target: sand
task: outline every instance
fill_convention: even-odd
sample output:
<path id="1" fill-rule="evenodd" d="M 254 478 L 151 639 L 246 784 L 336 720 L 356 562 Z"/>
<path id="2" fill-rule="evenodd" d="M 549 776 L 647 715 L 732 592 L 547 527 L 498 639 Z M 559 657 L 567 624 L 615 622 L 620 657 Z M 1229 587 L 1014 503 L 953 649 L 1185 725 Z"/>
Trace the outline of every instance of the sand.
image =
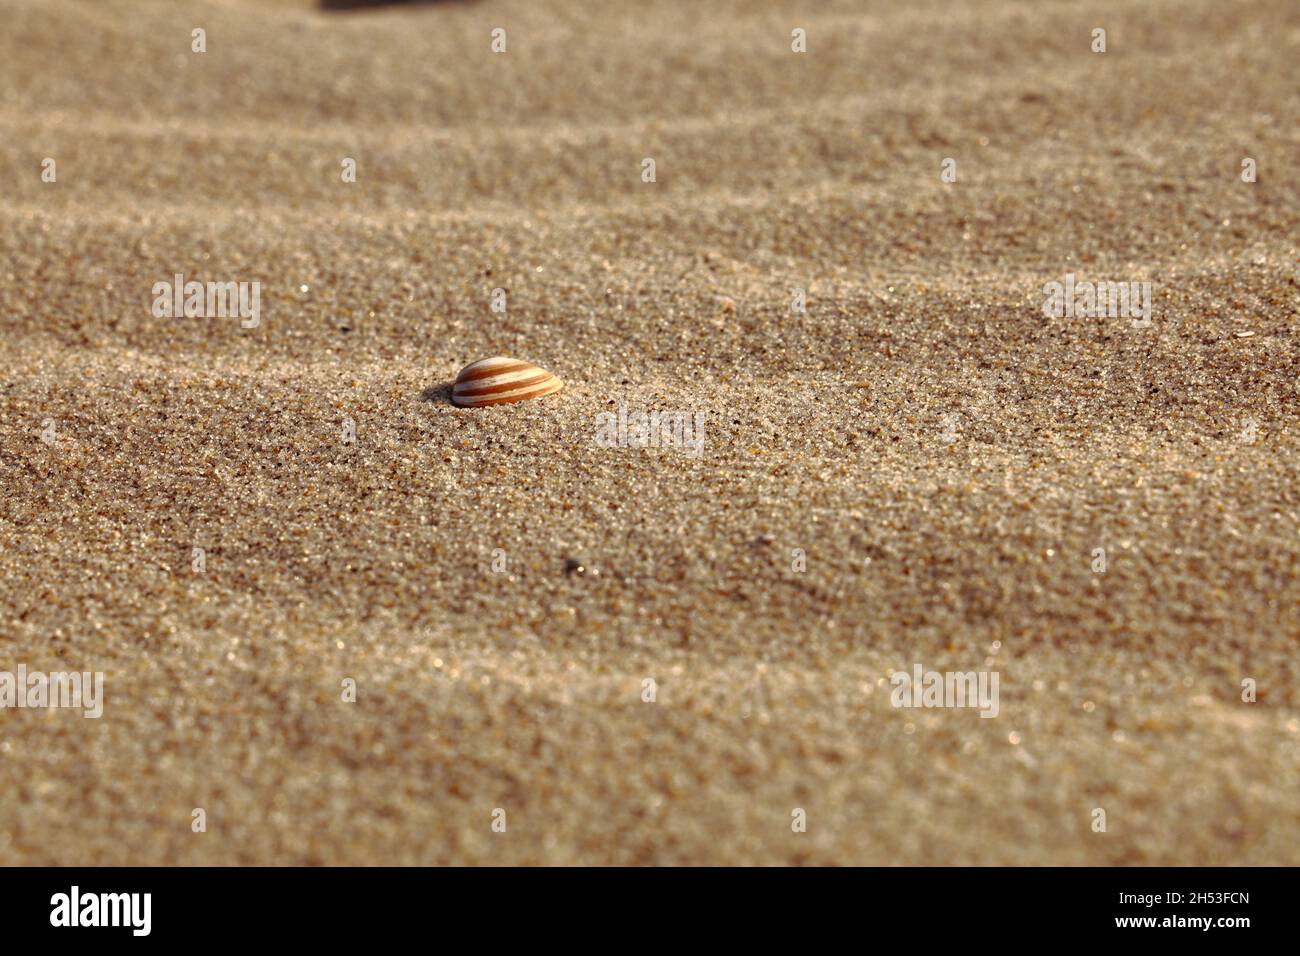
<path id="1" fill-rule="evenodd" d="M 0 306 L 5 374 L 0 399 L 0 669 L 104 671 L 103 717 L 62 710 L 0 710 L 0 861 L 18 864 L 1300 864 L 1300 348 L 1297 343 L 1300 10 L 1286 0 L 852 4 L 480 2 L 323 13 L 307 0 L 2 0 L 0 10 Z M 564 392 L 520 405 L 461 410 L 447 400 L 462 365 L 498 353 L 530 360 L 565 379 Z M 1000 713 L 892 707 L 890 675 L 923 668 L 1000 674 Z M 1077 279 L 1152 283 L 1151 328 L 1117 317 L 1045 317 L 1044 283 Z M 154 317 L 152 286 L 184 279 L 260 283 L 260 320 Z M 598 416 L 620 408 L 703 413 L 702 453 L 598 444 Z M 1107 53 L 1090 52 L 1093 28 L 1107 28 Z M 807 30 L 807 54 L 790 51 L 793 28 Z M 207 53 L 190 52 L 193 28 L 206 29 Z"/>

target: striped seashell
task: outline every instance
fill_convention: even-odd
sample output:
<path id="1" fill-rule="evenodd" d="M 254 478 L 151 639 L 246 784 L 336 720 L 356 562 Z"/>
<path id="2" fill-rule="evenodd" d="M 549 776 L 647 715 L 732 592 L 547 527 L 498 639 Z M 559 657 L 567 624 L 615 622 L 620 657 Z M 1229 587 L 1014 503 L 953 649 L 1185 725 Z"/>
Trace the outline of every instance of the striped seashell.
<path id="1" fill-rule="evenodd" d="M 563 386 L 562 381 L 550 373 L 530 363 L 508 357 L 498 356 L 477 361 L 463 368 L 455 380 L 452 392 L 452 402 L 459 407 L 476 407 L 516 402 L 558 392 Z"/>

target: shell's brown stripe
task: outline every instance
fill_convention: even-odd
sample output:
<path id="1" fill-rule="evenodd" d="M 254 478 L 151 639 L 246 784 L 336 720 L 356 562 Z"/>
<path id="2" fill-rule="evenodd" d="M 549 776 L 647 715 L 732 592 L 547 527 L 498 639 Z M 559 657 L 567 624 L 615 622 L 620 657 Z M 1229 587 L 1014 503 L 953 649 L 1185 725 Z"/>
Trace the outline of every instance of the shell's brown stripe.
<path id="1" fill-rule="evenodd" d="M 527 370 L 534 367 L 528 363 L 520 361 L 487 366 L 478 369 L 462 371 L 457 380 L 458 383 L 469 382 L 484 378 Z"/>
<path id="2" fill-rule="evenodd" d="M 560 391 L 563 386 L 561 380 L 546 370 L 525 361 L 504 356 L 494 356 L 471 364 L 462 369 L 455 381 L 452 391 L 452 402 L 461 407 L 476 407 L 519 402 Z"/>
<path id="3" fill-rule="evenodd" d="M 540 396 L 558 390 L 558 379 L 555 388 L 547 387 L 527 392 L 527 393 L 496 398 L 476 399 L 471 400 L 466 403 L 475 407 L 480 407 L 517 402 Z"/>
<path id="4" fill-rule="evenodd" d="M 538 375 L 530 378 L 495 384 L 490 386 L 475 388 L 463 388 L 458 390 L 457 394 L 466 398 L 530 388 L 546 382 L 554 377 L 549 373 L 543 372 Z"/>

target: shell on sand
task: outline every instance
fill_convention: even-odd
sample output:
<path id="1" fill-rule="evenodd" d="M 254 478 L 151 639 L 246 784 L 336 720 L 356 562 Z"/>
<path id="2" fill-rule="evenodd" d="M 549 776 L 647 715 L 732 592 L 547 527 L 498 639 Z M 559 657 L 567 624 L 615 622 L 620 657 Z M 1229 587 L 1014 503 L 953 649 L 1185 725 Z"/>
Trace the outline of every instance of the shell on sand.
<path id="1" fill-rule="evenodd" d="M 476 407 L 522 401 L 557 392 L 564 386 L 561 380 L 545 370 L 522 360 L 501 356 L 476 361 L 462 369 L 455 381 L 452 392 L 452 402 L 459 407 Z"/>

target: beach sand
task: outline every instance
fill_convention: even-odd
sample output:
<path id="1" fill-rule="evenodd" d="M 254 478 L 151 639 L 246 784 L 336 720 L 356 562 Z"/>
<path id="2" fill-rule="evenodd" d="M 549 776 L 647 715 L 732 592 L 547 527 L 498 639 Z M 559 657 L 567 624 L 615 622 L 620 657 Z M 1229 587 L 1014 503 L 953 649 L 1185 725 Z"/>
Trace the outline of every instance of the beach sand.
<path id="1" fill-rule="evenodd" d="M 852 3 L 500 2 L 425 4 L 334 14 L 303 0 L 0 0 L 0 482 L 0 669 L 104 671 L 103 717 L 66 710 L 0 710 L 0 861 L 15 864 L 1300 864 L 1300 346 L 1297 342 L 1300 9 L 1287 0 Z M 520 405 L 465 410 L 449 404 L 449 385 L 464 364 L 498 353 L 532 361 L 564 379 L 563 392 Z M 704 414 L 702 453 L 597 444 L 598 415 L 622 406 Z M 1046 317 L 1043 286 L 1068 277 L 1151 284 L 1151 327 L 1120 317 Z M 184 279 L 260 283 L 260 320 L 154 317 L 154 283 Z M 892 707 L 892 673 L 997 671 L 999 712 Z"/>

